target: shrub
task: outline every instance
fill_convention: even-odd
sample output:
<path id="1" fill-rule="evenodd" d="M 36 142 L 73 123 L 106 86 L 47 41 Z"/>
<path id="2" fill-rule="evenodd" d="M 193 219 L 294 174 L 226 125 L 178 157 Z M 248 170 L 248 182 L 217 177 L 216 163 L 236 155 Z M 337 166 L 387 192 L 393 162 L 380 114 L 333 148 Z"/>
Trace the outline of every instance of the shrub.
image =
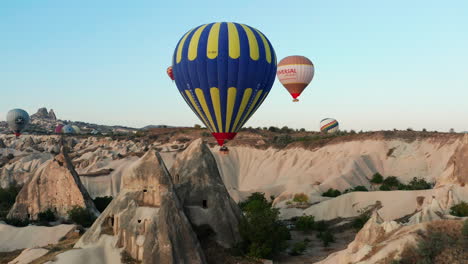
<path id="1" fill-rule="evenodd" d="M 6 224 L 18 227 L 22 227 L 30 225 L 29 224 L 29 219 L 9 218 L 4 219 L 4 220 Z"/>
<path id="2" fill-rule="evenodd" d="M 300 194 L 295 194 L 293 200 L 294 202 L 301 203 L 308 203 L 309 201 L 308 197 L 307 195 L 303 193 L 298 193 Z"/>
<path id="3" fill-rule="evenodd" d="M 356 218 L 352 221 L 352 225 L 354 229 L 355 228 L 359 230 L 363 227 L 370 218 L 370 214 L 369 212 L 366 212 L 362 213 Z"/>
<path id="4" fill-rule="evenodd" d="M 319 232 L 321 233 L 317 234 L 317 238 L 321 239 L 324 247 L 328 247 L 330 243 L 336 242 L 335 241 L 335 239 L 333 233 L 328 230 L 327 230 L 323 232 Z"/>
<path id="5" fill-rule="evenodd" d="M 397 177 L 393 176 L 388 176 L 390 177 L 386 177 L 381 184 L 386 185 L 390 187 L 398 187 L 399 183 L 400 185 L 401 183 L 398 179 Z"/>
<path id="6" fill-rule="evenodd" d="M 370 182 L 377 184 L 381 184 L 383 181 L 384 180 L 382 175 L 380 173 L 376 172 L 373 176 Z"/>
<path id="7" fill-rule="evenodd" d="M 96 219 L 96 218 L 90 211 L 85 208 L 79 207 L 80 206 L 76 206 L 69 210 L 68 212 L 68 216 L 71 221 L 84 227 L 90 227 Z"/>
<path id="8" fill-rule="evenodd" d="M 468 216 L 468 203 L 467 203 L 463 201 L 462 202 L 458 204 L 451 207 L 450 214 L 456 216 L 460 217 L 464 217 Z"/>
<path id="9" fill-rule="evenodd" d="M 185 143 L 190 141 L 190 138 L 185 137 L 181 137 L 176 140 L 181 143 Z"/>
<path id="10" fill-rule="evenodd" d="M 368 192 L 368 189 L 364 186 L 358 186 L 354 187 L 355 188 L 345 190 L 344 194 L 345 193 L 354 192 L 359 192 L 357 191 L 364 192 Z"/>
<path id="11" fill-rule="evenodd" d="M 334 188 L 329 188 L 327 191 L 322 194 L 322 196 L 327 197 L 336 197 L 342 194 L 341 193 L 339 190 L 332 189 Z"/>
<path id="12" fill-rule="evenodd" d="M 305 250 L 307 246 L 308 242 L 304 241 L 299 241 L 301 242 L 296 242 L 293 246 L 289 254 L 293 256 L 302 255 L 302 254 Z"/>
<path id="13" fill-rule="evenodd" d="M 8 187 L 4 189 L 0 187 L 0 218 L 5 218 L 11 208 L 14 204 L 16 199 L 16 197 L 21 189 L 22 186 L 19 185 L 14 182 Z"/>
<path id="14" fill-rule="evenodd" d="M 195 124 L 194 127 L 196 129 L 200 129 L 201 127 L 201 125 L 197 124 Z"/>
<path id="15" fill-rule="evenodd" d="M 425 179 L 421 178 L 419 179 L 415 177 L 414 177 L 407 186 L 409 190 L 417 190 L 432 189 L 433 185 L 432 183 L 428 183 Z"/>
<path id="16" fill-rule="evenodd" d="M 310 231 L 316 229 L 314 216 L 310 216 L 304 215 L 297 218 L 295 225 L 298 230 L 305 231 Z"/>
<path id="17" fill-rule="evenodd" d="M 290 239 L 290 234 L 286 226 L 279 221 L 279 210 L 272 207 L 272 203 L 267 201 L 263 193 L 256 192 L 249 196 L 244 202 L 240 203 L 240 206 L 243 211 L 245 216 L 242 220 L 239 226 L 239 229 L 242 241 L 238 247 L 243 253 L 256 258 L 270 258 L 286 249 L 287 245 L 286 240 Z"/>
<path id="18" fill-rule="evenodd" d="M 307 131 L 306 130 L 305 128 L 302 128 L 298 131 L 303 132 Z"/>
<path id="19" fill-rule="evenodd" d="M 209 137 L 212 135 L 210 133 L 206 132 L 202 132 L 201 135 L 203 137 Z"/>
<path id="20" fill-rule="evenodd" d="M 112 201 L 113 197 L 111 196 L 104 196 L 102 197 L 96 197 L 93 201 L 98 211 L 102 213 L 110 203 Z"/>
<path id="21" fill-rule="evenodd" d="M 392 189 L 390 187 L 386 185 L 383 185 L 379 187 L 379 190 L 384 191 L 389 191 Z"/>
<path id="22" fill-rule="evenodd" d="M 273 139 L 273 143 L 278 147 L 284 147 L 288 145 L 290 143 L 294 141 L 292 137 L 289 135 L 281 135 L 279 136 L 275 136 Z"/>
<path id="23" fill-rule="evenodd" d="M 317 221 L 315 224 L 315 230 L 319 232 L 323 232 L 327 230 L 328 230 L 328 225 L 325 221 L 321 220 L 323 221 Z"/>
<path id="24" fill-rule="evenodd" d="M 272 126 L 271 126 L 267 129 L 271 132 L 279 132 L 280 129 L 276 127 Z"/>
<path id="25" fill-rule="evenodd" d="M 38 218 L 39 222 L 51 222 L 56 220 L 56 217 L 53 211 L 50 208 L 45 211 L 38 214 Z"/>

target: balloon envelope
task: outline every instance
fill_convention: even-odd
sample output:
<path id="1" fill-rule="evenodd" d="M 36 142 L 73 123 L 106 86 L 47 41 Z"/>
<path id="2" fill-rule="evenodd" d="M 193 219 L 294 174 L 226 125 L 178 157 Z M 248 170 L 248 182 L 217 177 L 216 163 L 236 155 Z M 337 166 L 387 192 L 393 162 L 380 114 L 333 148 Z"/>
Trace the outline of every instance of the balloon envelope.
<path id="1" fill-rule="evenodd" d="M 57 125 L 54 131 L 56 133 L 62 133 L 62 127 L 63 129 L 64 125 L 60 124 L 58 125 Z"/>
<path id="2" fill-rule="evenodd" d="M 338 131 L 339 129 L 339 125 L 338 121 L 332 118 L 326 118 L 320 121 L 320 128 L 321 132 L 328 133 L 334 133 Z"/>
<path id="3" fill-rule="evenodd" d="M 72 127 L 75 132 L 76 134 L 77 132 L 77 134 L 81 132 L 81 130 L 78 126 L 74 125 L 72 125 Z"/>
<path id="4" fill-rule="evenodd" d="M 259 30 L 243 24 L 222 22 L 202 25 L 195 28 L 186 33 L 180 40 L 175 49 L 173 57 L 173 72 L 176 84 L 182 96 L 193 111 L 211 132 L 217 140 L 219 145 L 223 145 L 225 140 L 233 139 L 241 127 L 245 124 L 266 98 L 275 80 L 276 66 L 276 57 L 273 47 L 266 37 Z"/>
<path id="5" fill-rule="evenodd" d="M 168 76 L 172 79 L 170 80 L 174 80 L 174 78 L 172 66 L 169 66 L 166 71 Z"/>
<path id="6" fill-rule="evenodd" d="M 22 130 L 26 127 L 30 120 L 29 114 L 24 110 L 20 109 L 11 109 L 7 114 L 7 122 L 10 129 L 14 132 L 16 136 L 20 135 Z"/>
<path id="7" fill-rule="evenodd" d="M 297 98 L 299 96 L 312 80 L 314 75 L 314 66 L 312 62 L 307 58 L 303 56 L 289 56 L 282 59 L 278 64 L 277 75 L 279 80 L 288 91 L 294 99 L 293 101 L 298 101 Z"/>
<path id="8" fill-rule="evenodd" d="M 65 134 L 71 134 L 75 133 L 75 132 L 72 126 L 70 125 L 65 125 L 64 127 L 63 125 L 62 132 Z"/>

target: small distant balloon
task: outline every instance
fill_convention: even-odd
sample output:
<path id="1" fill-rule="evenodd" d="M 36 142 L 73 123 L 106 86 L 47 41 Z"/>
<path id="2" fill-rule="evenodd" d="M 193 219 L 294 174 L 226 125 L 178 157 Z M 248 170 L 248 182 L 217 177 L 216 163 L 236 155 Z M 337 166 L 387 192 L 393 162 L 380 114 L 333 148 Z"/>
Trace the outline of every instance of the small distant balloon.
<path id="1" fill-rule="evenodd" d="M 75 133 L 75 131 L 71 125 L 65 125 L 64 127 L 63 125 L 62 132 L 62 133 L 67 134 L 71 134 Z"/>
<path id="2" fill-rule="evenodd" d="M 303 56 L 289 56 L 284 58 L 278 63 L 277 74 L 279 80 L 292 96 L 294 102 L 300 101 L 296 98 L 299 96 L 312 80 L 314 75 L 314 66 L 312 62 L 307 58 Z"/>
<path id="3" fill-rule="evenodd" d="M 81 129 L 77 126 L 76 125 L 72 125 L 72 127 L 76 134 L 77 132 L 77 134 L 81 133 Z"/>
<path id="4" fill-rule="evenodd" d="M 326 118 L 320 121 L 320 131 L 324 133 L 334 133 L 338 131 L 339 129 L 339 125 L 338 121 L 332 118 Z"/>
<path id="5" fill-rule="evenodd" d="M 174 77 L 172 66 L 169 66 L 167 69 L 167 74 L 171 79 L 172 80 L 174 81 L 175 80 Z"/>
<path id="6" fill-rule="evenodd" d="M 21 131 L 27 126 L 30 120 L 29 114 L 24 110 L 20 109 L 11 109 L 7 114 L 7 121 L 9 128 L 13 131 L 17 138 L 21 135 Z"/>
<path id="7" fill-rule="evenodd" d="M 60 124 L 58 125 L 57 125 L 54 131 L 54 132 L 59 134 L 62 133 L 62 128 L 65 126 L 61 124 Z"/>

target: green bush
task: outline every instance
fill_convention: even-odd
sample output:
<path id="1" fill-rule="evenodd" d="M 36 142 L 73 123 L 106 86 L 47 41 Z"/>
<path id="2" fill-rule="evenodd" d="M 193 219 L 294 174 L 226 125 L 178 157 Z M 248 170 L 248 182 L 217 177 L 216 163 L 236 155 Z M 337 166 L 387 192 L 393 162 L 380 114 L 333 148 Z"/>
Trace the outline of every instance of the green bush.
<path id="1" fill-rule="evenodd" d="M 18 227 L 23 227 L 28 226 L 30 222 L 29 219 L 9 218 L 4 219 L 4 220 L 6 224 Z"/>
<path id="2" fill-rule="evenodd" d="M 421 178 L 419 179 L 415 177 L 409 182 L 408 187 L 408 189 L 411 190 L 419 190 L 432 189 L 434 184 L 432 183 L 428 183 L 425 179 Z"/>
<path id="3" fill-rule="evenodd" d="M 397 177 L 393 176 L 388 176 L 390 177 L 386 177 L 383 181 L 382 184 L 390 187 L 398 187 L 399 183 L 400 185 L 401 183 L 398 179 Z"/>
<path id="4" fill-rule="evenodd" d="M 243 202 L 239 204 L 244 213 L 244 218 L 239 225 L 239 229 L 242 241 L 238 247 L 243 253 L 256 258 L 271 258 L 275 255 L 283 251 L 287 248 L 286 240 L 290 239 L 290 235 L 289 231 L 283 223 L 279 221 L 279 210 L 272 207 L 272 203 L 267 201 L 263 193 L 253 193 Z"/>
<path id="5" fill-rule="evenodd" d="M 4 188 L 0 188 L 0 218 L 5 218 L 11 208 L 14 204 L 16 199 L 16 197 L 21 189 L 22 186 L 19 185 L 15 183 L 14 183 L 9 186 L 10 187 Z"/>
<path id="6" fill-rule="evenodd" d="M 56 220 L 56 217 L 53 211 L 50 208 L 45 211 L 38 214 L 38 218 L 39 222 L 51 222 Z"/>
<path id="7" fill-rule="evenodd" d="M 328 247 L 330 243 L 336 242 L 335 241 L 335 239 L 333 233 L 328 230 L 327 230 L 323 232 L 319 232 L 321 233 L 317 234 L 317 238 L 321 239 L 324 247 Z"/>
<path id="8" fill-rule="evenodd" d="M 327 197 L 336 197 L 342 194 L 341 193 L 339 190 L 336 190 L 332 188 L 329 189 L 325 192 L 322 194 L 322 196 Z"/>
<path id="9" fill-rule="evenodd" d="M 352 227 L 360 230 L 366 223 L 370 218 L 370 213 L 366 212 L 365 212 L 361 214 L 356 218 L 352 221 Z"/>
<path id="10" fill-rule="evenodd" d="M 368 192 L 368 189 L 364 186 L 357 186 L 351 189 L 347 189 L 343 192 L 345 193 L 354 192 Z"/>
<path id="11" fill-rule="evenodd" d="M 294 141 L 294 139 L 289 135 L 285 134 L 285 135 L 276 136 L 273 138 L 273 142 L 276 147 L 280 147 L 281 148 L 286 146 Z"/>
<path id="12" fill-rule="evenodd" d="M 303 193 L 298 193 L 300 194 L 295 194 L 293 200 L 293 202 L 300 203 L 308 203 L 309 201 L 308 197 L 307 195 Z"/>
<path id="13" fill-rule="evenodd" d="M 328 230 L 328 225 L 325 221 L 321 220 L 323 221 L 317 221 L 315 224 L 315 230 L 319 232 L 323 232 L 327 230 Z"/>
<path id="14" fill-rule="evenodd" d="M 98 211 L 102 213 L 110 203 L 112 201 L 113 197 L 111 196 L 104 196 L 102 197 L 96 197 L 93 201 Z"/>
<path id="15" fill-rule="evenodd" d="M 381 184 L 383 181 L 384 180 L 382 175 L 380 173 L 376 172 L 373 176 L 371 180 L 369 181 L 376 184 Z"/>
<path id="16" fill-rule="evenodd" d="M 389 191 L 392 189 L 390 187 L 386 185 L 383 185 L 379 187 L 379 190 L 384 191 Z"/>
<path id="17" fill-rule="evenodd" d="M 212 135 L 210 133 L 206 132 L 202 132 L 201 135 L 203 137 L 209 137 Z"/>
<path id="18" fill-rule="evenodd" d="M 456 242 L 451 237 L 444 233 L 440 232 L 433 232 L 429 231 L 427 239 L 423 239 L 418 242 L 416 251 L 422 259 L 419 263 L 432 263 L 436 256 L 443 251 L 446 247 L 450 247 L 452 245 Z"/>
<path id="19" fill-rule="evenodd" d="M 462 202 L 458 204 L 451 207 L 450 214 L 456 216 L 460 217 L 464 217 L 468 216 L 468 203 L 467 203 L 463 201 Z"/>
<path id="20" fill-rule="evenodd" d="M 80 206 L 76 206 L 69 210 L 68 212 L 68 216 L 71 221 L 84 227 L 90 227 L 96 219 L 96 218 L 90 211 L 85 208 L 79 207 Z"/>
<path id="21" fill-rule="evenodd" d="M 271 132 L 279 132 L 280 129 L 276 127 L 272 126 L 271 126 L 267 129 Z"/>
<path id="22" fill-rule="evenodd" d="M 299 241 L 301 242 L 296 242 L 293 246 L 289 254 L 293 256 L 302 255 L 302 254 L 305 250 L 308 244 L 308 242 L 304 241 Z"/>
<path id="23" fill-rule="evenodd" d="M 299 217 L 298 217 L 296 221 L 295 226 L 298 230 L 305 231 L 310 231 L 315 229 L 315 221 L 314 216 L 310 216 L 304 215 Z"/>

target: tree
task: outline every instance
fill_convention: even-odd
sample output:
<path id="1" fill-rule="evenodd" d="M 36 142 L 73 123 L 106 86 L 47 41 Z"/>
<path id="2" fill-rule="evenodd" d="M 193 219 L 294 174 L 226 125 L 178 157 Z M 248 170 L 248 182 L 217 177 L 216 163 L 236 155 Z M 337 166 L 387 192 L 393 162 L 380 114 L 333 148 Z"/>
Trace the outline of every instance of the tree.
<path id="1" fill-rule="evenodd" d="M 378 172 L 376 172 L 373 176 L 370 182 L 377 184 L 381 184 L 383 181 L 384 180 L 382 175 Z"/>
<path id="2" fill-rule="evenodd" d="M 307 195 L 303 193 L 299 193 L 294 195 L 293 201 L 299 203 L 308 203 L 309 199 Z"/>
<path id="3" fill-rule="evenodd" d="M 286 226 L 279 221 L 279 210 L 272 207 L 272 203 L 267 201 L 263 193 L 254 193 L 245 201 L 240 204 L 245 216 L 242 220 L 239 226 L 239 229 L 242 241 L 239 247 L 244 253 L 252 257 L 259 258 L 271 258 L 275 255 L 283 251 L 287 248 L 286 240 L 290 239 L 290 234 Z"/>
<path id="4" fill-rule="evenodd" d="M 335 241 L 335 237 L 334 239 L 333 232 L 332 234 L 329 230 L 325 230 L 327 231 L 321 232 L 317 235 L 318 238 L 322 240 L 324 247 L 328 247 L 330 243 L 336 242 Z"/>
<path id="5" fill-rule="evenodd" d="M 468 203 L 467 203 L 463 201 L 462 202 L 458 204 L 451 207 L 450 210 L 450 214 L 455 216 L 462 217 L 467 217 L 468 215 Z"/>
<path id="6" fill-rule="evenodd" d="M 201 128 L 201 125 L 197 124 L 196 125 L 195 123 L 194 128 L 199 129 Z"/>
<path id="7" fill-rule="evenodd" d="M 342 194 L 341 193 L 339 190 L 332 189 L 334 188 L 329 188 L 327 191 L 322 194 L 322 196 L 327 197 L 336 197 Z"/>
<path id="8" fill-rule="evenodd" d="M 298 217 L 298 219 L 296 221 L 295 226 L 298 230 L 303 231 L 311 231 L 315 229 L 315 227 L 316 229 L 314 216 L 303 215 L 303 216 Z"/>
<path id="9" fill-rule="evenodd" d="M 96 219 L 96 218 L 88 209 L 77 206 L 75 206 L 69 211 L 68 212 L 68 216 L 70 220 L 84 227 L 90 227 Z"/>

